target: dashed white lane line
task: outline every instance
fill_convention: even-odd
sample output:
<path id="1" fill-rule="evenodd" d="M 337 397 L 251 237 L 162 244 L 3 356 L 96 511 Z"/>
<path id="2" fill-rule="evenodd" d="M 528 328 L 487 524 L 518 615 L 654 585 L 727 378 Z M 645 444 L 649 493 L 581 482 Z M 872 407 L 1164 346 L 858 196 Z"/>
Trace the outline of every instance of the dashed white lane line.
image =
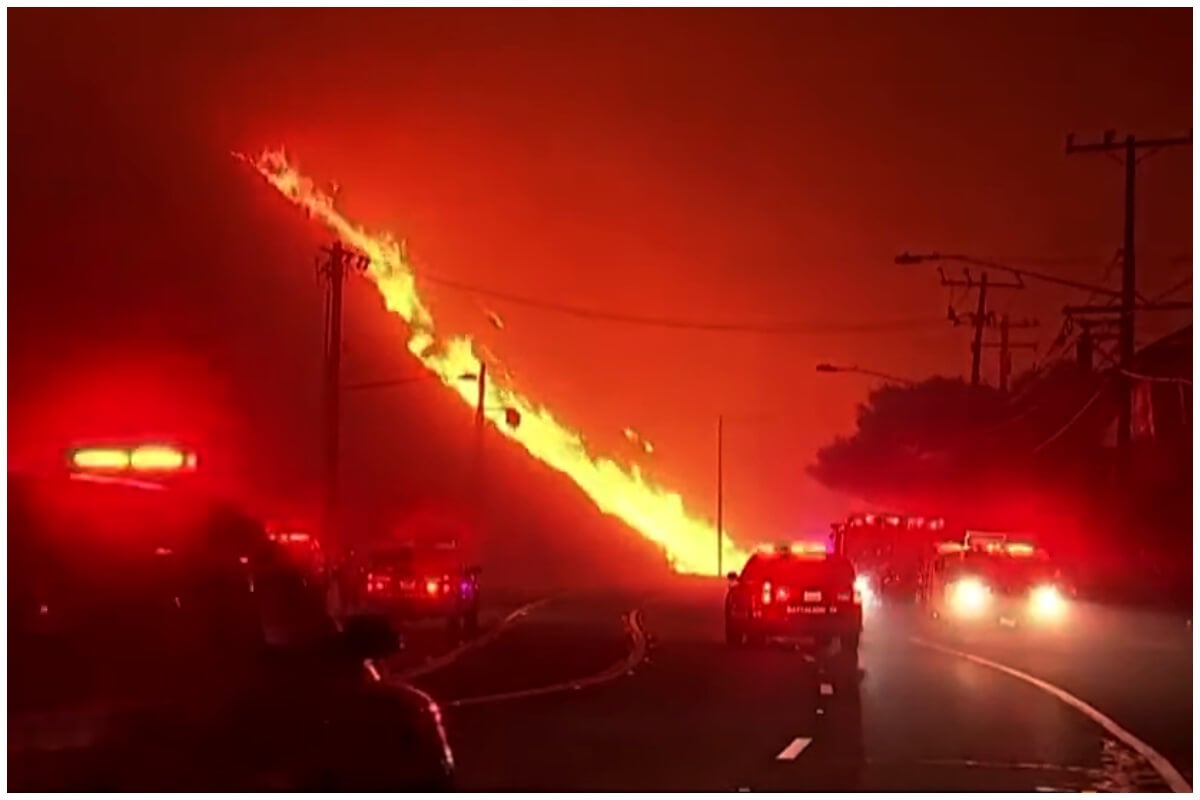
<path id="1" fill-rule="evenodd" d="M 796 759 L 812 742 L 812 738 L 797 737 L 790 743 L 776 756 L 776 760 L 783 761 L 791 761 Z"/>
<path id="2" fill-rule="evenodd" d="M 1173 792 L 1192 793 L 1192 788 L 1171 762 L 1146 743 L 1091 705 L 1060 688 L 1032 675 L 1008 666 L 974 654 L 957 650 L 912 636 L 913 643 L 941 652 L 959 657 L 977 664 L 991 668 L 1028 683 L 1048 693 L 1082 713 L 1128 747 L 1143 757 L 1166 783 Z"/>
<path id="3" fill-rule="evenodd" d="M 834 688 L 832 684 L 828 683 L 820 683 L 819 688 L 819 692 L 821 696 L 832 696 L 834 693 Z"/>

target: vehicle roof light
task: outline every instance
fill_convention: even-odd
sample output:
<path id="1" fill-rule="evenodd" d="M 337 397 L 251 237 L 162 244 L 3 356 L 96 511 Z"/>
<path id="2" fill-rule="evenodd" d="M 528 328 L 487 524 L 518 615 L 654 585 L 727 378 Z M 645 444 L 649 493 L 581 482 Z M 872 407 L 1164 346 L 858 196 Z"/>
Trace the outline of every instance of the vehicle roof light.
<path id="1" fill-rule="evenodd" d="M 269 540 L 280 543 L 299 542 L 308 542 L 312 539 L 309 533 L 301 531 L 272 531 L 267 534 Z"/>
<path id="2" fill-rule="evenodd" d="M 94 448 L 90 447 L 75 449 L 70 456 L 71 464 L 74 468 L 84 470 L 123 470 L 128 468 L 130 463 L 130 455 L 127 450 L 116 448 Z"/>
<path id="3" fill-rule="evenodd" d="M 1010 556 L 1033 556 L 1036 550 L 1032 544 L 1019 542 L 1015 542 L 1007 544 L 1007 550 Z"/>
<path id="4" fill-rule="evenodd" d="M 135 446 L 90 446 L 76 448 L 69 453 L 70 468 L 80 472 L 123 473 L 131 472 L 160 473 L 195 470 L 197 454 L 172 445 L 162 444 L 143 444 Z"/>
<path id="5" fill-rule="evenodd" d="M 189 454 L 178 448 L 164 445 L 144 445 L 135 448 L 129 454 L 129 464 L 132 469 L 138 471 L 178 471 L 195 465 L 194 454 Z"/>

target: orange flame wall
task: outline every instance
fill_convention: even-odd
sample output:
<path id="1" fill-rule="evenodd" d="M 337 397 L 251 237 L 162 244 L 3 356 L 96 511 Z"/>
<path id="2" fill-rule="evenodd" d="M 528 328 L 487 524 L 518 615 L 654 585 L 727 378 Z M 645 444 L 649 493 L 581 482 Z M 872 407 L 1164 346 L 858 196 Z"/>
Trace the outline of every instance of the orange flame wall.
<path id="1" fill-rule="evenodd" d="M 520 443 L 533 457 L 570 477 L 602 511 L 616 516 L 649 540 L 661 546 L 675 571 L 712 574 L 716 571 L 715 528 L 706 521 L 688 513 L 679 495 L 644 479 L 636 465 L 627 468 L 607 458 L 594 456 L 586 450 L 581 436 L 511 386 L 487 382 L 485 405 L 514 407 L 522 414 L 518 428 L 492 424 L 504 435 Z M 463 374 L 477 372 L 478 366 L 470 337 L 438 335 L 432 313 L 420 299 L 414 273 L 395 237 L 387 233 L 370 233 L 344 217 L 335 207 L 332 198 L 317 188 L 312 180 L 302 175 L 282 150 L 269 150 L 254 158 L 246 158 L 277 191 L 327 226 L 337 237 L 369 258 L 368 274 L 382 295 L 386 308 L 404 319 L 410 328 L 407 349 L 465 403 L 475 406 L 477 386 L 457 379 Z M 723 556 L 726 565 L 740 566 L 747 554 L 726 540 Z"/>

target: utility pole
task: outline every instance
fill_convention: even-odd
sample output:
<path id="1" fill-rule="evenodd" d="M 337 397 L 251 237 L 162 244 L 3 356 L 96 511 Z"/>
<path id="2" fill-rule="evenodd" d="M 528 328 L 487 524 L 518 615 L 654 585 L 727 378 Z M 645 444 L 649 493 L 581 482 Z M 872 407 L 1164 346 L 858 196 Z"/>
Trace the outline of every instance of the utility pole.
<path id="1" fill-rule="evenodd" d="M 983 329 L 987 318 L 987 301 L 988 279 L 987 273 L 983 272 L 980 277 L 978 288 L 978 296 L 977 307 L 974 318 L 974 332 L 972 350 L 971 384 L 973 388 L 979 385 L 981 378 L 981 362 Z"/>
<path id="2" fill-rule="evenodd" d="M 1136 199 L 1135 184 L 1139 150 L 1155 151 L 1167 147 L 1192 145 L 1191 136 L 1138 140 L 1134 134 L 1128 134 L 1122 142 L 1117 142 L 1114 131 L 1107 131 L 1100 142 L 1075 144 L 1074 134 L 1067 134 L 1066 154 L 1123 151 L 1125 173 L 1122 289 L 1120 300 L 1119 366 L 1121 371 L 1117 444 L 1121 467 L 1127 470 L 1130 466 L 1130 454 L 1132 435 L 1132 382 L 1127 373 L 1132 370 L 1135 344 L 1135 307 L 1137 303 L 1136 279 L 1135 214 Z"/>
<path id="3" fill-rule="evenodd" d="M 1025 287 L 1019 278 L 1014 282 L 991 282 L 986 271 L 981 271 L 978 279 L 973 278 L 969 270 L 964 270 L 964 279 L 956 280 L 947 279 L 944 273 L 939 267 L 941 285 L 949 287 L 963 287 L 969 289 L 978 288 L 978 295 L 976 309 L 973 313 L 967 315 L 974 329 L 972 353 L 971 385 L 973 390 L 981 383 L 981 361 L 983 346 L 983 329 L 994 324 L 994 315 L 987 309 L 987 296 L 990 289 L 1020 289 Z M 948 317 L 953 325 L 963 324 L 959 314 L 952 306 L 948 310 Z"/>
<path id="4" fill-rule="evenodd" d="M 481 361 L 477 375 L 477 401 L 475 415 L 475 434 L 474 479 L 473 491 L 477 508 L 478 519 L 482 525 L 485 515 L 485 493 L 483 476 L 484 470 L 485 410 L 487 372 L 487 364 Z"/>
<path id="5" fill-rule="evenodd" d="M 1014 343 L 1010 341 L 1010 329 L 1017 328 L 1029 328 L 1037 326 L 1037 322 L 1026 320 L 1015 322 L 1011 321 L 1008 315 L 1004 314 L 1000 319 L 1000 341 L 984 343 L 981 346 L 990 348 L 999 347 L 999 375 L 998 388 L 1003 393 L 1007 393 L 1009 379 L 1011 375 L 1012 360 L 1011 351 L 1015 349 L 1036 349 L 1037 345 L 1035 342 L 1018 342 Z"/>
<path id="6" fill-rule="evenodd" d="M 717 566 L 716 573 L 719 578 L 723 575 L 723 415 L 719 415 L 717 422 L 717 497 L 716 526 Z"/>
<path id="7" fill-rule="evenodd" d="M 322 535 L 331 539 L 336 536 L 338 519 L 340 433 L 340 378 L 341 364 L 343 285 L 348 272 L 363 272 L 369 264 L 369 259 L 344 247 L 340 241 L 335 240 L 331 246 L 321 249 L 327 258 L 317 260 L 317 274 L 326 283 L 325 304 L 323 406 L 323 492 L 321 516 Z"/>

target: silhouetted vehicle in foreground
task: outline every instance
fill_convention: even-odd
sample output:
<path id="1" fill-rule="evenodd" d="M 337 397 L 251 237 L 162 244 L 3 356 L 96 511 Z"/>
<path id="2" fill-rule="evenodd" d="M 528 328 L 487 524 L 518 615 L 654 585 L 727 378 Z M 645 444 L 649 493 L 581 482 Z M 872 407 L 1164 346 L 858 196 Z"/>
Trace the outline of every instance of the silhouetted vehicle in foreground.
<path id="1" fill-rule="evenodd" d="M 50 477 L 9 477 L 8 785 L 11 790 L 239 790 L 433 790 L 449 788 L 454 766 L 436 704 L 418 690 L 384 684 L 370 659 L 385 655 L 398 645 L 395 633 L 382 618 L 350 617 L 340 629 L 325 612 L 322 600 L 255 520 L 179 489 L 108 475 L 67 474 Z"/>
<path id="2" fill-rule="evenodd" d="M 839 556 L 826 553 L 824 547 L 786 546 L 761 551 L 751 556 L 740 574 L 729 572 L 730 585 L 725 601 L 725 621 L 726 639 L 731 644 L 759 643 L 769 638 L 811 638 L 821 645 L 837 639 L 843 652 L 857 652 L 863 621 L 861 596 L 854 587 L 855 573 L 849 561 Z"/>

